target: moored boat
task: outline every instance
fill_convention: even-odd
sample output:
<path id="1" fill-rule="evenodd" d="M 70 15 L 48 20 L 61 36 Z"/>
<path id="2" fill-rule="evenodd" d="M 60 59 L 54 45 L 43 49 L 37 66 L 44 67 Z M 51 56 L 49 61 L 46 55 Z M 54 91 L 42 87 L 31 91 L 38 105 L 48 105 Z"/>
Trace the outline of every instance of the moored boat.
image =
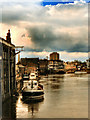
<path id="1" fill-rule="evenodd" d="M 44 93 L 43 86 L 40 84 L 38 82 L 35 78 L 35 75 L 34 77 L 35 74 L 31 74 L 30 80 L 27 82 L 27 86 L 23 87 L 22 92 L 22 96 L 23 100 L 27 100 L 31 101 L 34 100 L 32 101 L 36 100 L 34 101 L 40 100 L 44 98 Z"/>
<path id="2" fill-rule="evenodd" d="M 87 72 L 85 71 L 75 71 L 75 74 L 87 74 Z"/>

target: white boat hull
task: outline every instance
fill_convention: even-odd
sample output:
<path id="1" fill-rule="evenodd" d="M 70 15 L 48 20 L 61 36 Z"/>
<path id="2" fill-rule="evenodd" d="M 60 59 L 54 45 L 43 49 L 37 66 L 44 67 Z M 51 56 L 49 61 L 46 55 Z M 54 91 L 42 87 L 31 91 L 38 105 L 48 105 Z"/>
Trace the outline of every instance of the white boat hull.
<path id="1" fill-rule="evenodd" d="M 80 71 L 76 71 L 75 74 L 86 74 L 87 72 Z"/>

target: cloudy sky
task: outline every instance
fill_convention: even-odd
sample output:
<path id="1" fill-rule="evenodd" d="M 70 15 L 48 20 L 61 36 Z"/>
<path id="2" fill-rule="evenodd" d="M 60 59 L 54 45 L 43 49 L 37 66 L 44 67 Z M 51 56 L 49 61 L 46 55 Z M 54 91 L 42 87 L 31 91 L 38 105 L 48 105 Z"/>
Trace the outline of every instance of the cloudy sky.
<path id="1" fill-rule="evenodd" d="M 88 57 L 88 4 L 88 0 L 87 1 L 83 1 L 83 0 L 78 1 L 70 0 L 72 1 L 64 0 L 56 0 L 54 3 L 54 0 L 36 0 L 32 1 L 24 0 L 18 2 L 17 0 L 16 1 L 12 0 L 8 2 L 5 0 L 2 1 L 4 2 L 0 2 L 0 24 L 1 30 L 0 28 L 1 37 L 5 38 L 6 34 L 9 28 L 11 32 L 12 43 L 16 45 L 23 45 L 25 50 L 21 53 L 21 57 L 35 57 L 46 58 L 51 52 L 56 51 L 60 53 L 60 58 L 65 61 L 78 59 L 77 60 L 85 61 Z"/>

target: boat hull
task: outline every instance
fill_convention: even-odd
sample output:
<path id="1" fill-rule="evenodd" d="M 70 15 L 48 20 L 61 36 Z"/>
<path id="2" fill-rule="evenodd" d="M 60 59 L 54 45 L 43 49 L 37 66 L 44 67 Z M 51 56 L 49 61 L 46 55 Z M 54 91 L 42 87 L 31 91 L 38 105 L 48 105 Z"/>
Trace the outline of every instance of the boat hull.
<path id="1" fill-rule="evenodd" d="M 23 91 L 22 94 L 22 99 L 24 100 L 28 100 L 33 101 L 40 100 L 44 99 L 44 92 L 43 91 L 39 92 L 41 91 L 36 92 L 38 91 Z"/>
<path id="2" fill-rule="evenodd" d="M 76 71 L 75 74 L 87 74 L 87 72 L 85 71 Z"/>

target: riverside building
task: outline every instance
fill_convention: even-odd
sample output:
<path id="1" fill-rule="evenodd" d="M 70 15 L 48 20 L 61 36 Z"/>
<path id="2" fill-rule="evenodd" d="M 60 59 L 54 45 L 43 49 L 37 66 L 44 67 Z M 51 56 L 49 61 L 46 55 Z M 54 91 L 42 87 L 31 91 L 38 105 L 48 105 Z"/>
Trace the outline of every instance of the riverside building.
<path id="1" fill-rule="evenodd" d="M 6 40 L 0 37 L 0 52 L 1 50 L 0 55 L 0 71 L 1 75 L 0 73 L 1 82 L 2 86 L 1 85 L 2 91 L 1 89 L 2 93 L 2 101 L 3 101 L 10 96 L 12 96 L 15 91 L 16 87 L 15 76 L 15 45 L 11 43 L 10 31 L 9 29 L 6 37 Z"/>

